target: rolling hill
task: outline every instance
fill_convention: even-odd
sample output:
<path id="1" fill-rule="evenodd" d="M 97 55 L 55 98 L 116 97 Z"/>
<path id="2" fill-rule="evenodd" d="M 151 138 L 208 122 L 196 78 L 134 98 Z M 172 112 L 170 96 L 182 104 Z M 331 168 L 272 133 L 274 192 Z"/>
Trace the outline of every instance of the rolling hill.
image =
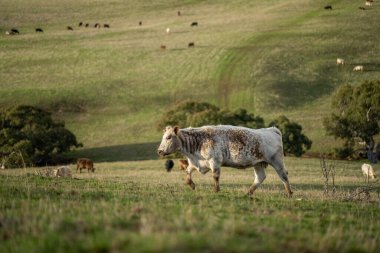
<path id="1" fill-rule="evenodd" d="M 365 10 L 357 9 L 366 2 L 350 1 L 325 1 L 279 0 L 257 1 L 239 0 L 235 1 L 219 0 L 206 1 L 196 0 L 179 1 L 171 0 L 144 1 L 100 0 L 93 1 L 73 0 L 34 1 L 16 0 L 12 1 L 1 1 L 0 18 L 0 107 L 4 109 L 12 105 L 27 104 L 38 105 L 53 112 L 55 118 L 65 121 L 68 128 L 73 131 L 85 147 L 75 155 L 84 155 L 103 161 L 129 160 L 155 158 L 154 149 L 162 134 L 156 130 L 156 122 L 162 112 L 179 101 L 186 99 L 209 102 L 227 109 L 245 108 L 265 118 L 266 122 L 282 114 L 302 125 L 307 136 L 313 140 L 312 152 L 330 152 L 337 143 L 333 138 L 326 136 L 322 124 L 323 117 L 329 113 L 331 93 L 340 85 L 346 83 L 354 85 L 366 80 L 380 79 L 380 36 L 377 30 L 380 19 L 380 3 L 376 2 Z M 14 27 L 20 31 L 19 35 L 7 36 L 4 32 Z M 365 72 L 352 72 L 353 66 L 364 65 Z M 109 24 L 110 28 L 94 28 L 94 23 Z M 337 57 L 345 59 L 345 66 L 336 66 Z M 324 10 L 326 4 L 332 4 L 333 10 Z M 79 22 L 89 23 L 89 27 L 78 26 Z M 195 42 L 195 48 L 188 48 L 188 42 Z M 43 28 L 44 33 L 35 33 L 37 27 Z M 189 26 L 194 21 L 198 22 L 198 27 Z M 67 30 L 66 26 L 72 26 L 74 31 Z M 168 26 L 171 30 L 170 34 L 165 33 Z M 160 49 L 160 45 L 166 45 L 166 50 Z"/>

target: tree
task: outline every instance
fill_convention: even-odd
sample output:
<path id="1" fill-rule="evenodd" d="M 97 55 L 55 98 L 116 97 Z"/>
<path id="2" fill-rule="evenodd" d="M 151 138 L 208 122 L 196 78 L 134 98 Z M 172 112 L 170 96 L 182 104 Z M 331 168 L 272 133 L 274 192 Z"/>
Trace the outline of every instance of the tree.
<path id="1" fill-rule="evenodd" d="M 361 84 L 356 86 L 344 85 L 339 88 L 333 96 L 332 101 L 332 107 L 333 111 L 331 115 L 324 119 L 324 126 L 328 134 L 344 140 L 344 148 L 337 151 L 343 156 L 350 156 L 354 151 L 354 146 L 359 142 L 364 143 L 365 150 L 367 154 L 367 157 L 371 163 L 376 163 L 379 155 L 379 143 L 376 143 L 376 137 L 379 133 L 380 129 L 380 81 L 366 81 Z"/>
<path id="2" fill-rule="evenodd" d="M 78 147 L 82 145 L 77 142 L 75 135 L 66 129 L 63 122 L 54 122 L 50 113 L 35 107 L 22 105 L 5 110 L 0 115 L 0 155 L 7 158 L 8 162 L 7 166 L 12 167 L 21 165 L 17 162 L 17 158 L 23 160 L 22 163 L 32 165 L 44 165 L 55 155 L 68 151 L 73 147 Z"/>
<path id="3" fill-rule="evenodd" d="M 305 151 L 311 148 L 312 142 L 309 138 L 302 133 L 302 126 L 295 122 L 290 121 L 288 118 L 282 115 L 269 124 L 271 126 L 275 126 L 281 130 L 282 134 L 283 143 L 283 147 L 285 155 L 289 154 L 293 154 L 298 157 L 305 153 Z"/>

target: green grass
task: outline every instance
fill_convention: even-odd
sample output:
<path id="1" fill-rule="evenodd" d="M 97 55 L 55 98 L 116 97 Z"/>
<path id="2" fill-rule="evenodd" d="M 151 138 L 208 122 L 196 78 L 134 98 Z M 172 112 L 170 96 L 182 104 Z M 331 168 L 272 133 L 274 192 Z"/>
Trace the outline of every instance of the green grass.
<path id="1" fill-rule="evenodd" d="M 0 170 L 0 252 L 272 252 L 376 252 L 380 246 L 379 182 L 369 183 L 374 189 L 369 200 L 345 200 L 349 193 L 366 184 L 359 170 L 360 164 L 352 162 L 335 162 L 337 192 L 335 196 L 323 196 L 323 183 L 318 160 L 292 159 L 287 158 L 286 163 L 294 193 L 293 199 L 287 198 L 282 184 L 272 168 L 267 169 L 268 176 L 262 187 L 257 190 L 252 200 L 244 194 L 253 180 L 253 171 L 223 168 L 221 179 L 221 193 L 213 193 L 212 175 L 208 174 L 204 176 L 194 173 L 195 192 L 183 183 L 184 173 L 175 167 L 171 173 L 166 173 L 162 161 L 97 163 L 95 174 L 74 173 L 73 179 L 49 178 L 33 175 L 42 168 L 9 170 Z"/>
<path id="2" fill-rule="evenodd" d="M 2 109 L 19 104 L 39 105 L 52 111 L 56 118 L 63 119 L 87 149 L 154 143 L 160 141 L 160 132 L 156 130 L 156 124 L 162 112 L 179 101 L 186 99 L 210 102 L 227 109 L 245 108 L 265 118 L 267 123 L 281 113 L 302 124 L 304 131 L 313 141 L 312 152 L 330 152 L 339 144 L 332 138 L 326 136 L 321 122 L 328 112 L 331 93 L 343 83 L 357 84 L 365 80 L 377 79 L 380 70 L 379 39 L 376 24 L 380 22 L 380 6 L 377 2 L 370 10 L 358 11 L 358 3 L 351 1 L 330 1 L 334 9 L 330 11 L 323 10 L 326 1 L 276 0 L 262 1 L 177 1 L 173 0 L 145 1 L 100 0 L 95 2 L 66 0 L 58 1 L 35 1 L 18 0 L 2 2 L 0 13 L 0 105 Z M 81 22 L 97 23 L 110 23 L 112 29 L 79 28 L 77 24 Z M 18 36 L 5 36 L 4 31 L 17 27 L 22 33 Z M 337 57 L 345 58 L 347 65 L 339 68 L 334 64 Z M 362 73 L 353 73 L 352 67 L 362 63 L 366 70 Z M 42 35 L 34 32 L 35 27 L 41 27 L 45 31 Z M 195 42 L 195 48 L 186 48 L 190 40 Z M 199 27 L 189 27 L 194 20 L 199 22 Z M 74 26 L 75 31 L 66 31 L 66 25 Z M 127 160 L 133 159 L 133 153 L 126 152 Z M 167 50 L 160 50 L 161 43 L 167 45 Z M 169 26 L 172 32 L 168 35 L 164 30 Z M 136 159 L 148 156 L 149 151 Z M 183 13 L 177 17 L 178 9 Z"/>

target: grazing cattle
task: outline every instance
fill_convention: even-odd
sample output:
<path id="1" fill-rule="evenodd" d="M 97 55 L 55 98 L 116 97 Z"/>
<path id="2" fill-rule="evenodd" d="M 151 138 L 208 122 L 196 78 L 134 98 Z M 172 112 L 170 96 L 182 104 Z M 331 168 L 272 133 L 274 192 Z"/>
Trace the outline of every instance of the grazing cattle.
<path id="1" fill-rule="evenodd" d="M 326 10 L 332 10 L 332 6 L 330 5 L 328 5 L 323 8 Z"/>
<path id="2" fill-rule="evenodd" d="M 362 65 L 358 65 L 354 67 L 353 70 L 354 71 L 363 71 L 364 69 L 364 67 Z"/>
<path id="3" fill-rule="evenodd" d="M 72 175 L 70 168 L 67 166 L 62 166 L 58 168 L 53 170 L 53 175 L 56 177 L 70 177 L 71 179 Z"/>
<path id="4" fill-rule="evenodd" d="M 177 13 L 178 16 L 181 16 L 181 12 L 179 10 Z"/>
<path id="5" fill-rule="evenodd" d="M 195 43 L 193 42 L 192 42 L 188 43 L 188 45 L 189 49 L 190 47 L 194 47 L 195 45 Z"/>
<path id="6" fill-rule="evenodd" d="M 71 30 L 72 32 L 73 28 L 71 26 L 67 26 L 67 30 Z"/>
<path id="7" fill-rule="evenodd" d="M 97 23 L 93 26 L 96 28 L 100 28 L 100 24 L 98 23 Z"/>
<path id="8" fill-rule="evenodd" d="M 188 166 L 188 161 L 184 159 L 180 159 L 182 160 L 179 160 L 179 168 L 182 170 L 186 170 L 186 169 Z"/>
<path id="9" fill-rule="evenodd" d="M 370 1 L 366 1 L 365 6 L 372 6 L 372 2 Z"/>
<path id="10" fill-rule="evenodd" d="M 81 158 L 77 160 L 77 170 L 76 168 L 77 172 L 79 168 L 80 174 L 82 169 L 87 169 L 89 173 L 90 172 L 94 172 L 95 170 L 93 162 L 90 159 L 86 158 Z"/>
<path id="11" fill-rule="evenodd" d="M 139 26 L 143 25 L 142 24 L 142 21 L 139 21 Z"/>
<path id="12" fill-rule="evenodd" d="M 163 50 L 167 49 L 166 48 L 166 45 L 162 45 L 159 47 Z"/>
<path id="13" fill-rule="evenodd" d="M 106 28 L 110 28 L 110 25 L 108 24 L 104 24 L 103 27 Z"/>
<path id="14" fill-rule="evenodd" d="M 336 63 L 338 65 L 344 65 L 344 59 L 340 58 L 337 58 Z"/>
<path id="15" fill-rule="evenodd" d="M 166 33 L 169 34 L 170 34 L 170 28 L 166 28 Z"/>
<path id="16" fill-rule="evenodd" d="M 194 26 L 198 26 L 198 22 L 192 22 L 191 24 L 192 28 Z"/>
<path id="17" fill-rule="evenodd" d="M 81 27 L 83 24 L 83 22 L 80 22 L 78 26 Z"/>
<path id="18" fill-rule="evenodd" d="M 6 30 L 5 35 L 11 35 L 11 34 L 8 30 L 7 32 Z"/>
<path id="19" fill-rule="evenodd" d="M 13 28 L 11 30 L 11 34 L 19 34 L 19 31 L 17 29 Z"/>
<path id="20" fill-rule="evenodd" d="M 89 23 L 87 23 L 86 22 L 85 27 L 89 27 Z"/>
<path id="21" fill-rule="evenodd" d="M 362 172 L 365 177 L 375 179 L 376 177 L 376 175 L 371 165 L 369 164 L 364 163 L 361 167 Z"/>
<path id="22" fill-rule="evenodd" d="M 365 7 L 359 7 L 359 9 L 364 10 L 366 10 Z"/>
<path id="23" fill-rule="evenodd" d="M 44 29 L 39 28 L 36 28 L 35 31 L 36 32 L 41 32 L 42 34 L 43 30 Z"/>
<path id="24" fill-rule="evenodd" d="M 167 159 L 169 160 L 166 160 L 165 165 L 165 169 L 168 171 L 166 172 L 170 172 L 172 169 L 174 165 L 174 164 L 173 160 Z"/>
<path id="25" fill-rule="evenodd" d="M 253 129 L 242 127 L 220 125 L 218 126 L 206 126 L 198 128 L 193 128 L 179 129 L 179 127 L 167 126 L 164 132 L 161 143 L 157 151 L 160 156 L 168 155 L 178 151 L 187 158 L 189 164 L 186 170 L 187 173 L 186 182 L 192 189 L 195 189 L 195 185 L 191 178 L 191 173 L 195 170 L 203 174 L 212 171 L 215 184 L 214 187 L 215 193 L 220 190 L 219 182 L 221 166 L 225 166 L 243 169 L 249 167 L 253 167 L 255 176 L 254 182 L 247 193 L 251 195 L 264 180 L 266 177 L 265 169 L 269 163 L 276 171 L 284 185 L 289 197 L 293 194 L 288 179 L 288 174 L 283 161 L 283 154 L 282 135 L 279 129 L 274 127 L 259 129 Z"/>

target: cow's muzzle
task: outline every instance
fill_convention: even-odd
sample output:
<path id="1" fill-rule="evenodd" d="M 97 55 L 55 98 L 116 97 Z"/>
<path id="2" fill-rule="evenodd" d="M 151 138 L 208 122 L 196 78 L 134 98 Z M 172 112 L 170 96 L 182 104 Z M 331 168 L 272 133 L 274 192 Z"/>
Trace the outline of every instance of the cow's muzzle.
<path id="1" fill-rule="evenodd" d="M 160 156 L 165 156 L 165 152 L 162 150 L 157 150 L 157 154 Z"/>

